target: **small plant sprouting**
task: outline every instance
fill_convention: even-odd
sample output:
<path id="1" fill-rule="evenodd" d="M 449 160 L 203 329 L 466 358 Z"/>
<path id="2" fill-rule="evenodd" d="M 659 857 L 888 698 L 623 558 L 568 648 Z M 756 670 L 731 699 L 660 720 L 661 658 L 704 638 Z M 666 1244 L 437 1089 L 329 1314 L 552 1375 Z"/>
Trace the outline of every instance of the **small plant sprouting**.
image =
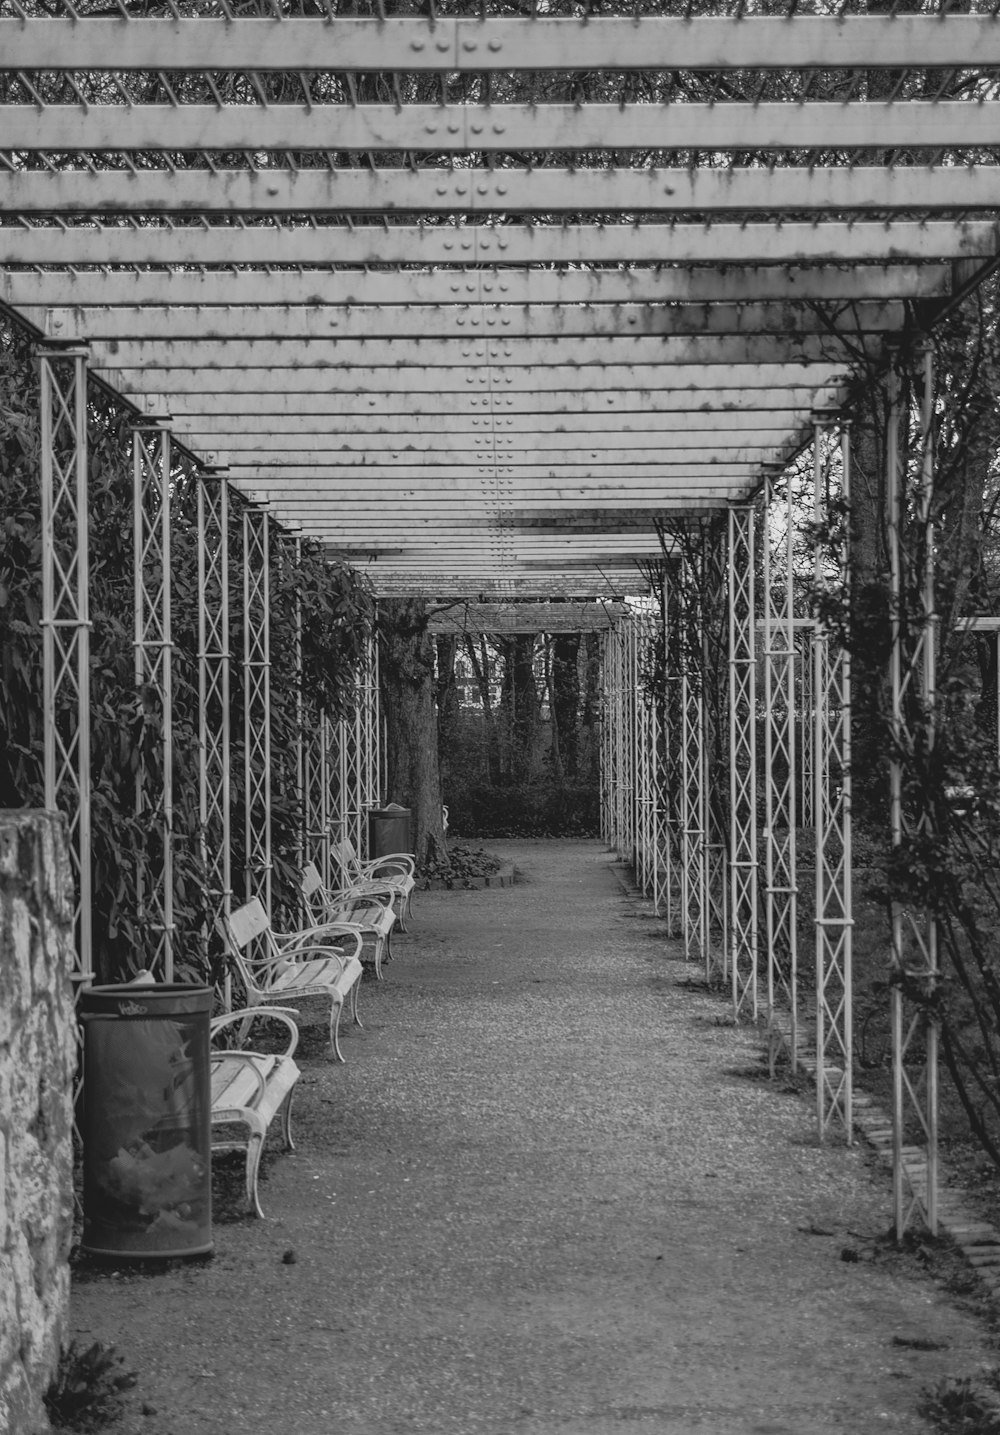
<path id="1" fill-rule="evenodd" d="M 136 1384 L 137 1374 L 123 1369 L 123 1358 L 116 1354 L 115 1347 L 96 1342 L 88 1347 L 74 1340 L 62 1350 L 58 1367 L 44 1398 L 47 1413 L 54 1428 L 82 1432 L 95 1432 L 121 1416 L 123 1407 L 122 1394 Z"/>

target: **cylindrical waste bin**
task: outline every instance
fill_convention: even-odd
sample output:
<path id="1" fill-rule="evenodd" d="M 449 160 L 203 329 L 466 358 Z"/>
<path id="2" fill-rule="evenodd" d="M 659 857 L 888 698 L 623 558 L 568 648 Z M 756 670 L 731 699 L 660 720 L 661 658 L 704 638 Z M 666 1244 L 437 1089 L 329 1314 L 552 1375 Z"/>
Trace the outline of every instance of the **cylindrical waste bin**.
<path id="1" fill-rule="evenodd" d="M 138 1258 L 167 1258 L 204 1254 L 212 1250 L 209 1024 L 213 993 L 209 987 L 153 983 L 86 987 L 80 993 L 80 1014 L 84 1032 L 83 1134 L 84 1154 L 84 1216 L 83 1249 L 95 1255 Z"/>
<path id="2" fill-rule="evenodd" d="M 389 804 L 384 808 L 370 810 L 368 823 L 369 845 L 369 858 L 376 858 L 395 853 L 410 853 L 412 849 L 410 843 L 410 809 L 394 804 Z"/>

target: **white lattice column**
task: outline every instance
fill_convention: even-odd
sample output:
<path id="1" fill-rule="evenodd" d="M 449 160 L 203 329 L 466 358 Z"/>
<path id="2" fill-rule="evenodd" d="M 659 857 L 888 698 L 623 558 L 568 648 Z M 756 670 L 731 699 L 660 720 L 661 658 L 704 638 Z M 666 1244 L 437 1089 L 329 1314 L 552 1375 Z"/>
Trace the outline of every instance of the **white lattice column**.
<path id="1" fill-rule="evenodd" d="M 635 618 L 629 617 L 622 624 L 623 647 L 621 750 L 623 781 L 623 859 L 635 868 L 638 857 L 637 724 L 636 702 L 637 668 L 637 634 Z"/>
<path id="2" fill-rule="evenodd" d="M 729 875 L 730 891 L 730 973 L 734 1016 L 758 1019 L 758 895 L 756 705 L 756 634 L 754 512 L 753 507 L 732 507 L 728 514 L 729 741 L 730 817 Z"/>
<path id="3" fill-rule="evenodd" d="M 382 728 L 380 695 L 379 646 L 374 629 L 366 641 L 366 663 L 367 695 L 365 711 L 365 784 L 364 801 L 366 809 L 376 808 L 380 803 L 382 790 L 382 759 L 381 738 Z"/>
<path id="4" fill-rule="evenodd" d="M 852 1089 L 852 987 L 851 676 L 849 651 L 821 613 L 816 613 L 813 637 L 813 802 L 816 842 L 815 937 L 816 969 L 816 1079 L 818 1134 L 821 1140 L 838 1131 L 849 1145 L 853 1138 Z M 842 428 L 839 448 L 827 441 L 828 421 L 816 421 L 814 436 L 814 525 L 817 535 L 825 524 L 834 536 L 834 554 L 816 542 L 814 556 L 814 584 L 817 595 L 832 586 L 841 602 L 849 587 L 847 533 L 836 530 L 836 510 L 846 514 L 850 499 L 850 428 Z"/>
<path id="5" fill-rule="evenodd" d="M 682 735 L 682 677 L 680 655 L 680 620 L 679 579 L 677 563 L 669 563 L 664 568 L 662 613 L 664 656 L 664 695 L 661 725 L 661 794 L 664 876 L 664 914 L 670 935 L 680 935 L 683 929 L 684 881 Z"/>
<path id="6" fill-rule="evenodd" d="M 893 753 L 890 770 L 893 845 L 898 848 L 906 837 L 929 828 L 933 818 L 926 805 L 911 811 L 904 800 L 904 761 L 918 756 L 921 743 L 928 753 L 933 746 L 936 696 L 937 617 L 935 610 L 934 531 L 931 509 L 934 475 L 933 413 L 934 353 L 928 345 L 922 352 L 923 363 L 919 486 L 913 516 L 908 523 L 906 474 L 897 442 L 901 412 L 899 375 L 891 375 L 888 443 L 887 447 L 892 641 L 890 665 Z M 935 919 L 927 909 L 906 907 L 893 903 L 893 978 L 891 1001 L 893 1084 L 893 1163 L 894 1219 L 897 1239 L 921 1216 L 933 1235 L 937 1229 L 938 1134 L 938 1025 L 932 1009 L 939 978 L 938 937 Z"/>
<path id="7" fill-rule="evenodd" d="M 602 631 L 599 635 L 600 713 L 599 758 L 600 822 L 600 835 L 606 846 L 611 847 L 611 831 L 612 827 L 611 808 L 610 713 L 609 692 L 610 632 Z"/>
<path id="8" fill-rule="evenodd" d="M 225 477 L 208 469 L 198 476 L 198 646 L 199 718 L 199 797 L 203 860 L 206 878 L 206 896 L 212 921 L 232 910 L 232 889 L 230 669 L 229 534 L 229 489 Z"/>
<path id="9" fill-rule="evenodd" d="M 765 785 L 766 810 L 765 843 L 766 893 L 766 924 L 768 951 L 767 1004 L 773 1055 L 783 1045 L 795 1071 L 798 1060 L 798 988 L 797 975 L 796 762 L 794 578 L 794 515 L 790 482 L 786 482 L 783 501 L 775 495 L 775 474 L 768 473 L 765 484 L 765 538 L 763 560 L 764 607 Z"/>
<path id="10" fill-rule="evenodd" d="M 272 892 L 271 809 L 270 604 L 270 519 L 264 506 L 246 505 L 243 511 L 243 648 L 244 784 L 244 888 L 246 898 L 259 897 L 270 915 Z"/>
<path id="11" fill-rule="evenodd" d="M 40 368 L 43 708 L 44 799 L 47 810 L 60 809 L 67 815 L 71 858 L 77 886 L 75 916 L 77 979 L 82 983 L 93 979 L 91 825 L 89 538 L 87 488 L 87 351 L 44 347 L 38 351 Z"/>
<path id="12" fill-rule="evenodd" d="M 725 802 L 720 800 L 717 785 L 725 781 L 721 768 L 720 750 L 728 735 L 728 675 L 726 621 L 727 601 L 726 532 L 715 526 L 702 529 L 699 559 L 702 599 L 701 676 L 703 735 L 706 890 L 706 978 L 710 983 L 729 981 L 729 907 L 728 858 L 730 834 L 725 819 Z"/>
<path id="13" fill-rule="evenodd" d="M 172 982 L 174 954 L 172 660 L 171 602 L 171 450 L 169 430 L 161 426 L 134 428 L 133 434 L 134 674 L 146 731 L 154 731 L 161 771 L 151 773 L 142 759 L 136 774 L 135 810 L 145 844 L 136 854 L 137 910 L 150 941 L 142 962 L 162 982 Z"/>
<path id="14" fill-rule="evenodd" d="M 613 745 L 612 755 L 613 775 L 613 845 L 620 859 L 625 860 L 627 850 L 626 843 L 626 826 L 627 792 L 625 769 L 625 649 L 626 637 L 623 621 L 615 623 L 613 631 L 611 700 Z"/>
<path id="15" fill-rule="evenodd" d="M 649 615 L 644 614 L 637 622 L 637 656 L 635 689 L 637 820 L 637 882 L 644 894 L 654 895 L 656 860 L 656 817 L 655 796 L 656 784 L 655 694 L 646 692 L 641 679 L 642 671 L 652 671 L 652 630 Z"/>
<path id="16" fill-rule="evenodd" d="M 682 846 L 682 921 L 686 959 L 709 963 L 709 921 L 706 770 L 704 745 L 705 723 L 702 661 L 703 619 L 700 574 L 696 565 L 686 558 L 680 576 L 682 597 L 681 632 L 681 679 L 680 683 L 682 800 L 681 807 Z"/>

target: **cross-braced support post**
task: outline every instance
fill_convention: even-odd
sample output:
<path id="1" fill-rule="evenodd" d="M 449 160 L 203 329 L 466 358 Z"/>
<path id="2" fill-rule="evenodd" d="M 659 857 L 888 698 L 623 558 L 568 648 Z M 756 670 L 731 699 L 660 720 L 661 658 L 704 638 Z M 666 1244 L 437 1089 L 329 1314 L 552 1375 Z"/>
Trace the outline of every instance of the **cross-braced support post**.
<path id="1" fill-rule="evenodd" d="M 611 788 L 612 778 L 610 700 L 610 684 L 609 669 L 611 658 L 611 633 L 606 629 L 598 635 L 600 684 L 599 689 L 600 711 L 599 760 L 600 814 L 600 836 L 607 847 L 612 847 L 612 803 Z"/>
<path id="2" fill-rule="evenodd" d="M 87 351 L 40 348 L 42 596 L 44 802 L 48 809 L 60 809 L 67 815 L 71 858 L 77 885 L 75 978 L 82 983 L 93 979 L 91 823 L 89 543 L 87 489 Z"/>
<path id="3" fill-rule="evenodd" d="M 229 591 L 229 488 L 224 476 L 208 470 L 198 476 L 198 655 L 199 711 L 199 809 L 203 860 L 211 925 L 219 916 L 228 915 L 232 902 L 231 851 L 230 614 Z"/>
<path id="4" fill-rule="evenodd" d="M 813 802 L 816 848 L 815 927 L 816 978 L 816 1079 L 818 1134 L 821 1140 L 837 1130 L 850 1145 L 853 1137 L 852 1088 L 852 1008 L 851 677 L 849 652 L 822 614 L 817 611 L 813 636 Z M 833 551 L 816 541 L 814 553 L 814 586 L 817 597 L 833 584 L 842 596 L 847 591 L 848 569 L 847 535 L 835 521 L 838 510 L 845 516 L 850 498 L 850 427 L 842 428 L 839 451 L 827 442 L 828 421 L 816 420 L 814 436 L 814 526 L 817 536 L 824 524 L 831 528 Z"/>
<path id="5" fill-rule="evenodd" d="M 637 867 L 639 834 L 638 819 L 637 754 L 638 740 L 637 697 L 637 664 L 638 650 L 636 621 L 629 617 L 621 625 L 623 667 L 621 689 L 622 718 L 620 726 L 623 806 L 622 816 L 623 860 Z"/>
<path id="6" fill-rule="evenodd" d="M 794 518 L 791 485 L 788 481 L 783 502 L 777 497 L 773 473 L 765 481 L 765 537 L 763 559 L 764 608 L 763 617 L 765 725 L 765 838 L 767 967 L 767 1006 L 772 1060 L 782 1045 L 786 1047 L 793 1072 L 798 1062 L 798 987 L 797 976 L 796 763 L 794 577 Z"/>
<path id="7" fill-rule="evenodd" d="M 144 728 L 157 734 L 153 743 L 159 759 L 159 771 L 150 771 L 143 757 L 136 774 L 135 808 L 144 844 L 137 853 L 137 911 L 150 938 L 144 965 L 162 981 L 173 981 L 174 937 L 173 879 L 173 782 L 171 580 L 171 452 L 169 431 L 163 426 L 134 428 L 133 438 L 134 665 L 136 688 L 143 711 Z"/>
<path id="8" fill-rule="evenodd" d="M 724 527 L 702 528 L 699 563 L 703 596 L 700 648 L 703 734 L 707 928 L 705 957 L 707 981 L 725 981 L 729 974 L 729 916 L 728 859 L 730 835 L 726 806 L 728 792 L 723 796 L 722 746 L 728 736 L 727 711 L 728 647 L 727 620 L 726 533 Z"/>
<path id="9" fill-rule="evenodd" d="M 730 970 L 734 1015 L 756 1020 L 758 1014 L 757 805 L 756 702 L 756 657 L 754 511 L 751 507 L 733 507 L 728 512 L 729 726 L 730 828 L 729 861 L 730 903 Z"/>
<path id="10" fill-rule="evenodd" d="M 890 766 L 893 847 L 899 847 L 909 835 L 928 829 L 934 819 L 927 805 L 911 811 L 904 799 L 904 758 L 917 756 L 921 744 L 928 755 L 934 743 L 936 688 L 937 618 L 935 607 L 934 534 L 931 505 L 934 479 L 933 409 L 934 355 L 929 343 L 922 348 L 922 390 L 919 488 L 914 518 L 906 523 L 906 474 L 899 450 L 900 382 L 897 372 L 891 375 L 887 454 L 891 593 L 891 719 L 894 750 Z M 939 980 L 938 934 L 934 917 L 927 909 L 914 909 L 893 903 L 893 978 L 891 996 L 893 1087 L 893 1178 L 895 1231 L 898 1239 L 921 1216 L 932 1234 L 937 1232 L 938 1125 L 938 1024 L 932 1008 Z"/>
<path id="11" fill-rule="evenodd" d="M 625 750 L 628 739 L 625 712 L 626 664 L 625 660 L 626 646 L 625 624 L 619 620 L 608 632 L 605 647 L 605 687 L 606 768 L 608 799 L 608 828 L 606 840 L 622 861 L 629 858 L 627 816 L 630 797 L 625 761 Z"/>
<path id="12" fill-rule="evenodd" d="M 682 935 L 684 900 L 684 877 L 682 735 L 683 717 L 679 569 L 675 561 L 664 567 L 662 612 L 664 655 L 664 689 L 661 725 L 662 760 L 661 766 L 662 856 L 664 867 L 664 913 L 670 936 Z"/>
<path id="13" fill-rule="evenodd" d="M 330 816 L 331 784 L 328 768 L 330 740 L 329 735 L 329 720 L 325 712 L 316 709 L 307 702 L 305 709 L 305 723 L 303 749 L 303 776 L 305 847 L 306 860 L 314 863 L 320 873 L 325 886 L 331 886 L 332 878 L 330 866 L 331 821 Z"/>
<path id="14" fill-rule="evenodd" d="M 271 804 L 270 609 L 270 519 L 264 506 L 247 505 L 243 512 L 243 614 L 244 762 L 244 883 L 246 899 L 257 896 L 270 914 L 272 897 Z"/>
<path id="15" fill-rule="evenodd" d="M 681 565 L 680 586 L 683 609 L 681 618 L 682 630 L 680 695 L 681 721 L 682 922 L 686 960 L 704 960 L 708 971 L 709 953 L 708 844 L 707 839 L 707 785 L 702 651 L 703 631 L 703 593 L 697 568 L 687 555 Z"/>
<path id="16" fill-rule="evenodd" d="M 652 757 L 652 892 L 655 914 L 665 918 L 669 929 L 672 919 L 673 884 L 671 871 L 673 858 L 669 833 L 670 802 L 666 728 L 667 708 L 666 636 L 667 632 L 667 581 L 665 566 L 661 570 L 657 596 L 657 611 L 650 621 L 648 637 L 652 660 L 651 666 L 657 677 L 654 691 L 650 696 L 650 742 Z"/>
<path id="17" fill-rule="evenodd" d="M 634 702 L 636 739 L 637 843 L 636 872 L 638 885 L 644 894 L 653 896 L 656 882 L 657 851 L 656 842 L 656 798 L 657 758 L 655 694 L 646 691 L 642 679 L 643 672 L 652 670 L 651 651 L 654 638 L 654 628 L 651 615 L 644 614 L 636 619 L 636 660 Z"/>
<path id="18" fill-rule="evenodd" d="M 380 772 L 381 768 L 380 735 L 381 728 L 379 695 L 378 644 L 373 633 L 365 639 L 362 667 L 360 671 L 355 722 L 357 761 L 357 805 L 360 827 L 364 830 L 357 851 L 367 851 L 367 814 L 378 805 L 380 798 Z"/>

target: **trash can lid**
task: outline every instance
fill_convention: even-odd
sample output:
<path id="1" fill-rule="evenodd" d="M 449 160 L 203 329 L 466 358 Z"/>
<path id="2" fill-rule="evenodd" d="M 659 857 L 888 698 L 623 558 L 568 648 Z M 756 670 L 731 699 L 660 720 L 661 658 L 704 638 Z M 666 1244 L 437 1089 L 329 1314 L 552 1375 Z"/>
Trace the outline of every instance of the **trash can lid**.
<path id="1" fill-rule="evenodd" d="M 79 997 L 81 1019 L 90 1016 L 112 1016 L 121 1019 L 154 1019 L 211 1012 L 213 997 L 212 987 L 180 983 L 174 984 L 160 983 L 152 984 L 122 983 L 124 984 L 89 986 L 81 989 Z"/>

